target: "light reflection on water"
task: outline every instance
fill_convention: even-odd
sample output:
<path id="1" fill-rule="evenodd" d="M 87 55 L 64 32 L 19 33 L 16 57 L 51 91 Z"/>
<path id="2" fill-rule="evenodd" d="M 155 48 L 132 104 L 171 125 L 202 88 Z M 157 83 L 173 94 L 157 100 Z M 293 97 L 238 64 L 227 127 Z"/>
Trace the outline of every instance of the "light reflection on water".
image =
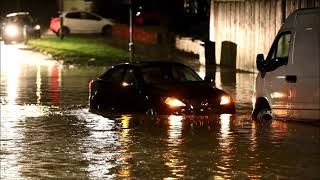
<path id="1" fill-rule="evenodd" d="M 269 123 L 256 123 L 251 121 L 250 116 L 251 106 L 250 102 L 254 79 L 254 74 L 235 72 L 218 68 L 215 72 L 215 78 L 216 86 L 229 92 L 236 101 L 237 115 L 208 116 L 154 116 L 132 115 L 97 115 L 87 111 L 88 82 L 105 71 L 109 67 L 85 67 L 63 66 L 53 61 L 38 61 L 32 60 L 36 55 L 31 55 L 32 59 L 24 59 L 25 55 L 30 55 L 28 51 L 18 51 L 22 54 L 15 53 L 15 61 L 3 61 L 3 57 L 12 56 L 7 53 L 1 53 L 1 179 L 49 178 L 82 179 L 120 178 L 157 179 L 187 178 L 204 179 L 240 179 L 245 178 L 256 179 L 265 178 L 269 179 L 288 178 L 299 179 L 303 178 L 312 179 L 318 178 L 318 170 L 320 166 L 320 127 L 280 121 L 273 121 Z M 196 67 L 197 72 L 204 78 L 205 72 L 205 67 Z M 6 52 L 11 52 L 14 46 Z"/>

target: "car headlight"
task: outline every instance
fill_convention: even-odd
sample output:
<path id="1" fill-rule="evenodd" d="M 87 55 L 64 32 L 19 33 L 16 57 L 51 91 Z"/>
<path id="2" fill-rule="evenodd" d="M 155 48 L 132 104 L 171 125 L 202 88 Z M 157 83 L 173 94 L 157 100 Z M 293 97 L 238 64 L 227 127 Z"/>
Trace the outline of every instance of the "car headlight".
<path id="1" fill-rule="evenodd" d="M 221 95 L 220 101 L 220 105 L 226 105 L 231 103 L 231 98 L 229 96 L 223 95 L 222 97 Z"/>
<path id="2" fill-rule="evenodd" d="M 164 99 L 165 104 L 169 105 L 169 106 L 174 108 L 177 107 L 183 107 L 187 105 L 178 99 L 172 97 L 168 97 Z"/>
<path id="3" fill-rule="evenodd" d="M 35 30 L 40 30 L 41 26 L 40 28 L 40 25 L 37 25 L 35 26 L 34 27 Z"/>
<path id="4" fill-rule="evenodd" d="M 11 37 L 17 36 L 18 34 L 18 27 L 13 25 L 9 25 L 7 26 L 6 26 L 5 30 L 5 34 Z"/>

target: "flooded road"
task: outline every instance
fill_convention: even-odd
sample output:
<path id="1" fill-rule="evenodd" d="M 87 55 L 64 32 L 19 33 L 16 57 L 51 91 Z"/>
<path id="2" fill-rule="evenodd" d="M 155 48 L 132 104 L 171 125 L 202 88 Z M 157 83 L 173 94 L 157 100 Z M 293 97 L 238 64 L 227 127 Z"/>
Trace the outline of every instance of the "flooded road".
<path id="1" fill-rule="evenodd" d="M 318 179 L 320 166 L 320 126 L 274 120 L 268 123 L 255 123 L 250 119 L 251 105 L 251 97 L 255 75 L 248 73 L 238 73 L 218 68 L 215 73 L 216 81 L 216 86 L 230 93 L 236 101 L 237 114 L 233 115 L 185 117 L 179 116 L 109 115 L 99 115 L 88 112 L 88 83 L 110 67 L 86 67 L 64 66 L 43 55 L 34 53 L 22 46 L 16 45 L 5 46 L 1 43 L 1 174 L 0 179 L 19 179 L 36 178 L 47 179 L 51 178 L 74 179 L 103 179 L 107 178 L 118 179 L 128 178 L 137 179 L 258 179 Z M 204 78 L 205 71 L 203 66 L 192 67 Z"/>

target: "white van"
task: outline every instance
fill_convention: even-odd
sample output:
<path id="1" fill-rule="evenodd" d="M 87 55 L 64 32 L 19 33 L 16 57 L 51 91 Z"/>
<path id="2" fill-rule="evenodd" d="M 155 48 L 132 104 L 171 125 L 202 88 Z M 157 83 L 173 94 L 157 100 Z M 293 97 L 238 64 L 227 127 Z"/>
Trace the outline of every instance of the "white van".
<path id="1" fill-rule="evenodd" d="M 256 79 L 255 90 L 253 97 L 253 110 L 252 115 L 253 119 L 271 119 L 274 117 L 278 119 L 304 121 L 309 121 L 320 120 L 320 31 L 320 8 L 315 8 L 311 9 L 303 9 L 297 10 L 288 16 L 278 33 L 266 58 L 261 54 L 258 55 L 256 61 L 259 72 Z"/>

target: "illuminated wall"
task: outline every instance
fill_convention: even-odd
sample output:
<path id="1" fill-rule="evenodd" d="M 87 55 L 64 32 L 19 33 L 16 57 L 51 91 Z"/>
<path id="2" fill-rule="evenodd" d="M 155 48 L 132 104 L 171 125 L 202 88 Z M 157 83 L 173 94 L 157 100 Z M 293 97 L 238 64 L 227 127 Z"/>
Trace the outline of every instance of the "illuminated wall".
<path id="1" fill-rule="evenodd" d="M 63 7 L 64 11 L 75 10 L 82 10 L 91 11 L 92 9 L 92 2 L 87 0 L 63 0 Z"/>
<path id="2" fill-rule="evenodd" d="M 253 72 L 256 71 L 255 64 L 256 55 L 261 52 L 266 56 L 275 36 L 279 29 L 282 23 L 282 14 L 285 13 L 287 17 L 294 9 L 309 7 L 320 7 L 320 0 L 211 0 L 210 13 L 210 40 L 216 42 L 216 52 L 217 64 L 229 63 L 230 59 L 229 54 L 235 54 L 235 56 L 231 56 L 232 61 L 236 61 L 236 68 L 239 69 Z"/>

